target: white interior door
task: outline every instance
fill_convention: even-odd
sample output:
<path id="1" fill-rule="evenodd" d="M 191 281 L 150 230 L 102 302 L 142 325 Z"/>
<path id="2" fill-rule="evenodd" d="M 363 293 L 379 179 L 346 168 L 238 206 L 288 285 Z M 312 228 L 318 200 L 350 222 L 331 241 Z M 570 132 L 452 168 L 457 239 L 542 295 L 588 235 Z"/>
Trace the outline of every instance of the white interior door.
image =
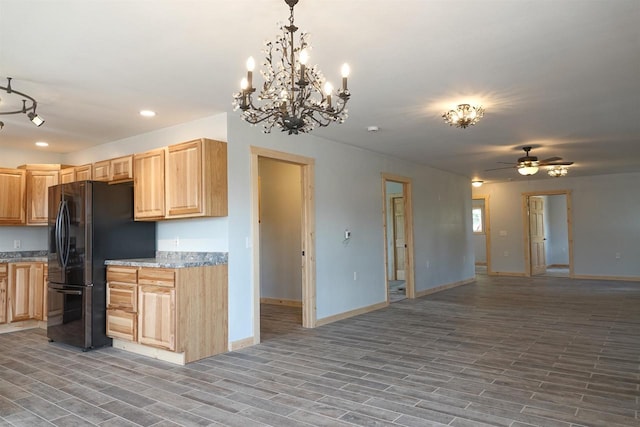
<path id="1" fill-rule="evenodd" d="M 394 221 L 393 225 L 394 229 L 394 260 L 396 280 L 405 280 L 406 274 L 405 275 L 406 255 L 405 226 L 404 197 L 395 197 L 392 199 L 393 205 L 393 217 Z"/>
<path id="2" fill-rule="evenodd" d="M 531 254 L 531 274 L 534 275 L 544 274 L 546 271 L 545 239 L 544 220 L 544 199 L 540 197 L 529 197 L 529 219 Z"/>

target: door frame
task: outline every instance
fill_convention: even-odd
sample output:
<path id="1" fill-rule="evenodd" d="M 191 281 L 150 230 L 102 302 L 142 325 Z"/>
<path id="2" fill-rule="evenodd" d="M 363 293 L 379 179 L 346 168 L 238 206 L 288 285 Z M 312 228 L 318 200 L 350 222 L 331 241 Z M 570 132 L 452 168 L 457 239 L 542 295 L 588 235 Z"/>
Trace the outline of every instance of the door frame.
<path id="1" fill-rule="evenodd" d="M 303 254 L 301 258 L 302 280 L 302 326 L 306 328 L 315 328 L 317 323 L 316 304 L 316 266 L 315 243 L 315 187 L 314 183 L 315 175 L 315 159 L 250 145 L 251 159 L 251 232 L 252 256 L 252 269 L 254 332 L 253 337 L 254 344 L 260 343 L 260 239 L 259 216 L 259 157 L 267 158 L 301 166 L 301 175 L 302 221 L 301 226 L 302 230 L 301 241 Z"/>
<path id="2" fill-rule="evenodd" d="M 489 205 L 490 195 L 476 195 L 472 196 L 472 200 L 483 200 L 484 214 L 484 221 L 485 247 L 485 253 L 486 261 L 487 275 L 493 274 L 491 263 L 491 237 L 490 214 L 490 209 Z"/>
<path id="3" fill-rule="evenodd" d="M 567 227 L 569 259 L 569 277 L 574 278 L 573 240 L 572 217 L 572 205 L 571 190 L 541 190 L 532 192 L 525 192 L 521 194 L 522 200 L 523 233 L 524 251 L 524 255 L 525 277 L 532 277 L 531 258 L 530 236 L 529 203 L 529 197 L 534 196 L 544 196 L 565 195 L 566 199 L 567 213 Z"/>
<path id="4" fill-rule="evenodd" d="M 402 195 L 404 199 L 405 223 L 404 225 L 406 250 L 405 259 L 405 281 L 406 297 L 413 300 L 416 296 L 415 287 L 414 256 L 413 227 L 412 194 L 412 182 L 411 178 L 387 173 L 381 173 L 382 191 L 382 203 L 383 207 L 382 211 L 383 221 L 384 251 L 384 280 L 386 296 L 386 302 L 389 303 L 389 283 L 388 242 L 387 233 L 389 224 L 387 224 L 387 199 L 386 182 L 394 182 L 402 184 L 403 188 Z"/>

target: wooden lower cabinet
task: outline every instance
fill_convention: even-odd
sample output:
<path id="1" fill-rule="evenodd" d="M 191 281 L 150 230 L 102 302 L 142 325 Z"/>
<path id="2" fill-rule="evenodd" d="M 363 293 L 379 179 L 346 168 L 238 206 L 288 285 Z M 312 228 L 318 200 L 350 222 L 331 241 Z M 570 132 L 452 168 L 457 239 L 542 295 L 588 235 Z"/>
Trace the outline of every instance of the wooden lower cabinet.
<path id="1" fill-rule="evenodd" d="M 16 262 L 14 263 L 9 263 L 8 274 L 8 322 L 14 322 L 34 319 L 43 320 L 44 288 L 44 264 L 40 262 L 36 263 L 32 262 Z"/>
<path id="2" fill-rule="evenodd" d="M 138 294 L 139 305 L 138 316 L 138 342 L 144 344 L 162 348 L 172 351 L 176 351 L 176 290 L 170 287 L 152 286 L 144 285 L 139 287 Z"/>
<path id="3" fill-rule="evenodd" d="M 8 285 L 7 264 L 0 264 L 0 324 L 7 323 L 7 301 Z"/>
<path id="4" fill-rule="evenodd" d="M 107 334 L 112 337 L 137 342 L 142 345 L 183 354 L 186 363 L 227 351 L 228 332 L 227 285 L 228 276 L 227 265 L 212 266 L 181 268 L 161 268 L 143 267 L 137 268 L 137 278 L 136 282 L 137 296 L 135 303 L 132 296 L 133 288 L 131 282 L 128 289 L 122 280 L 132 280 L 131 270 L 136 267 L 107 266 L 108 287 Z M 119 282 L 109 281 L 109 278 L 119 278 Z"/>

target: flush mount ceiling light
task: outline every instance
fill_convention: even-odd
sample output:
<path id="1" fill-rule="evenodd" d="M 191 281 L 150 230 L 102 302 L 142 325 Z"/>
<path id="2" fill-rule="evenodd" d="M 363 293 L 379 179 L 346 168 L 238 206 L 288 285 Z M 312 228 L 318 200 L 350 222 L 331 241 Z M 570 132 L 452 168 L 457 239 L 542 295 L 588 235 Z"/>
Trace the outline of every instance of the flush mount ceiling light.
<path id="1" fill-rule="evenodd" d="M 156 112 L 151 110 L 142 110 L 138 113 L 142 116 L 145 117 L 154 117 L 156 116 Z"/>
<path id="2" fill-rule="evenodd" d="M 557 167 L 552 167 L 548 169 L 548 174 L 552 177 L 563 177 L 567 175 L 568 173 L 568 168 L 564 166 L 555 166 Z"/>
<path id="3" fill-rule="evenodd" d="M 7 86 L 0 86 L 0 90 L 4 91 L 10 95 L 16 95 L 22 98 L 22 107 L 18 109 L 0 110 L 0 115 L 21 114 L 26 114 L 29 119 L 38 127 L 42 125 L 44 121 L 36 112 L 37 102 L 34 98 L 22 92 L 13 89 L 11 85 L 12 78 L 7 76 Z M 4 122 L 0 122 L 0 130 L 4 126 Z"/>
<path id="4" fill-rule="evenodd" d="M 466 128 L 471 125 L 475 125 L 483 117 L 484 109 L 480 106 L 472 106 L 468 104 L 460 104 L 456 108 L 444 113 L 442 116 L 445 122 L 452 126 L 463 128 Z"/>
<path id="5" fill-rule="evenodd" d="M 479 180 L 473 180 L 472 182 L 472 186 L 477 188 L 482 186 L 484 182 L 485 181 Z"/>
<path id="6" fill-rule="evenodd" d="M 247 62 L 247 77 L 242 79 L 240 92 L 233 95 L 233 103 L 234 111 L 240 109 L 242 119 L 254 125 L 263 123 L 264 133 L 269 133 L 275 125 L 288 134 L 308 133 L 316 127 L 325 127 L 332 123 L 343 123 L 347 117 L 346 104 L 350 97 L 350 93 L 347 87 L 347 80 L 350 70 L 347 64 L 342 65 L 342 88 L 335 93 L 332 86 L 325 78 L 316 65 L 308 66 L 309 54 L 308 33 L 301 32 L 297 47 L 294 41 L 294 33 L 299 29 L 294 24 L 294 7 L 299 0 L 284 0 L 290 9 L 289 25 L 280 26 L 282 32 L 273 42 L 267 41 L 263 50 L 264 56 L 261 73 L 265 81 L 258 90 L 256 102 L 260 102 L 260 106 L 254 104 L 253 96 L 256 89 L 253 85 L 253 71 L 256 64 L 252 56 Z M 334 94 L 338 96 L 334 104 L 331 99 Z"/>
<path id="7" fill-rule="evenodd" d="M 47 147 L 50 145 L 47 142 L 43 141 L 39 141 L 35 142 L 35 145 L 39 147 Z"/>

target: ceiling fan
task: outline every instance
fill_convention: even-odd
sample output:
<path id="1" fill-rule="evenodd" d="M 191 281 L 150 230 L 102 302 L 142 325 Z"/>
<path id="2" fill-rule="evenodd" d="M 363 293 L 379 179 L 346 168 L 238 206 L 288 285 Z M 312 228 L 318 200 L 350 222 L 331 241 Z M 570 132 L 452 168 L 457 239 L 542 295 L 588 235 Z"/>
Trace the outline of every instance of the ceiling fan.
<path id="1" fill-rule="evenodd" d="M 536 174 L 540 166 L 559 166 L 559 167 L 572 165 L 574 162 L 561 161 L 562 157 L 552 157 L 539 161 L 537 157 L 529 154 L 532 149 L 532 146 L 526 146 L 522 148 L 525 152 L 525 156 L 518 158 L 516 164 L 512 166 L 489 169 L 485 171 L 501 170 L 500 169 L 516 168 L 521 175 L 529 176 Z M 497 162 L 500 163 L 512 164 L 513 163 L 501 162 Z"/>

